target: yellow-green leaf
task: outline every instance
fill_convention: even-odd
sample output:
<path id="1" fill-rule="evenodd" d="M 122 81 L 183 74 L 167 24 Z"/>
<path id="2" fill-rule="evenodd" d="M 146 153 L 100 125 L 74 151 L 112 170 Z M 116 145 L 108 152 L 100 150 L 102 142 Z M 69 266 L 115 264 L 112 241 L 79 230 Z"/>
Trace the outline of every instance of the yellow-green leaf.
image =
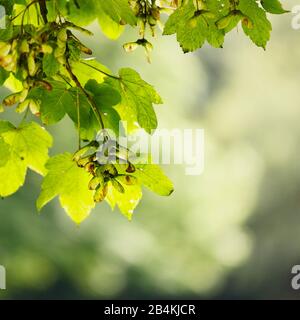
<path id="1" fill-rule="evenodd" d="M 166 176 L 162 170 L 158 165 L 151 164 L 147 164 L 141 165 L 136 165 L 136 171 L 133 175 L 137 177 L 140 183 L 144 185 L 152 191 L 157 194 L 163 196 L 170 196 L 174 190 L 174 186 L 170 179 Z"/>
<path id="2" fill-rule="evenodd" d="M 95 206 L 93 195 L 95 193 L 87 188 L 92 176 L 83 169 L 78 167 L 75 161 L 73 161 L 73 155 L 69 153 L 65 153 L 54 157 L 49 160 L 46 165 L 48 172 L 42 184 L 42 191 L 37 201 L 37 208 L 40 210 L 58 195 L 61 205 L 69 216 L 75 223 L 79 224 L 85 220 L 89 215 L 91 211 Z"/>
<path id="3" fill-rule="evenodd" d="M 141 186 L 139 185 L 128 186 L 124 185 L 123 186 L 125 190 L 125 193 L 121 193 L 118 191 L 110 184 L 108 194 L 106 198 L 106 200 L 109 204 L 111 207 L 113 211 L 117 205 L 123 215 L 130 220 L 132 220 L 132 216 L 135 209 L 139 203 L 142 197 L 142 193 Z"/>
<path id="4" fill-rule="evenodd" d="M 0 167 L 0 196 L 5 197 L 14 193 L 24 184 L 27 171 L 28 168 L 42 175 L 45 175 L 45 164 L 48 159 L 48 150 L 52 143 L 52 139 L 48 132 L 35 123 L 27 123 L 22 125 L 17 129 L 13 125 L 6 121 L 0 121 L 0 136 L 8 147 L 7 150 L 0 148 L 1 155 L 8 158 L 4 165 Z"/>
<path id="5" fill-rule="evenodd" d="M 128 68 L 124 68 L 119 71 L 119 79 L 106 78 L 106 82 L 118 90 L 122 98 L 120 105 L 120 108 L 117 109 L 123 120 L 129 122 L 138 121 L 141 128 L 145 129 L 146 132 L 150 133 L 157 128 L 157 119 L 153 104 L 162 104 L 162 99 L 153 87 L 142 79 L 138 73 L 132 69 Z"/>
<path id="6" fill-rule="evenodd" d="M 98 16 L 98 21 L 102 31 L 108 38 L 114 40 L 118 39 L 123 32 L 124 30 L 124 26 L 121 25 L 113 20 L 106 14 L 102 11 L 99 11 Z"/>

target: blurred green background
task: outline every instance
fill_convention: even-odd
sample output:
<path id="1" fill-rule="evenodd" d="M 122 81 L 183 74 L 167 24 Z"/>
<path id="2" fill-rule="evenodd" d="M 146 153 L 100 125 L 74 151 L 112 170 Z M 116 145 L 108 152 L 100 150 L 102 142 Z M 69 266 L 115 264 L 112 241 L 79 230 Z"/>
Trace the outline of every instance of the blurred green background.
<path id="1" fill-rule="evenodd" d="M 117 43 L 104 39 L 96 25 L 91 28 L 97 30 L 94 43 L 86 39 L 101 62 L 116 72 L 121 67 L 128 66 L 133 67 L 162 94 L 165 104 L 157 108 L 161 128 L 204 128 L 206 133 L 205 170 L 202 176 L 187 177 L 182 166 L 171 166 L 164 168 L 175 183 L 176 191 L 170 198 L 159 198 L 145 190 L 143 200 L 136 211 L 133 222 L 129 223 L 119 212 L 112 212 L 106 204 L 100 205 L 79 228 L 74 225 L 55 201 L 39 216 L 34 206 L 42 179 L 30 172 L 25 186 L 15 195 L 0 202 L 0 263 L 7 268 L 7 291 L 0 291 L 0 298 L 102 299 L 109 298 L 145 299 L 150 298 L 203 298 L 298 299 L 300 293 L 292 290 L 290 285 L 292 265 L 300 263 L 300 71 L 300 32 L 291 28 L 292 14 L 272 17 L 274 28 L 271 41 L 266 52 L 255 47 L 243 34 L 241 29 L 233 32 L 227 39 L 224 49 L 219 50 L 206 47 L 193 54 L 184 55 L 173 37 L 159 37 L 154 41 L 155 47 L 152 65 L 147 64 L 142 51 L 126 55 L 121 47 L 124 42 L 136 39 L 136 33 L 127 31 Z M 66 118 L 62 123 L 49 129 L 57 141 L 50 154 L 75 150 L 77 139 L 72 123 Z M 292 8 L 294 1 L 286 1 L 286 7 Z M 15 116 L 11 112 L 6 114 L 15 121 Z M 2 87 L 2 97 L 6 93 Z"/>

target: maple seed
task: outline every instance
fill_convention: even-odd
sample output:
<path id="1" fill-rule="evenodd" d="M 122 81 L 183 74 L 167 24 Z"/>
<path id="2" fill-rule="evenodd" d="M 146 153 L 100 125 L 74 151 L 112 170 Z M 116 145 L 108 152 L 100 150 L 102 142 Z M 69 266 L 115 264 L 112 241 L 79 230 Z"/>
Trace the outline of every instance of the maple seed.
<path id="1" fill-rule="evenodd" d="M 31 111 L 33 115 L 38 116 L 40 116 L 40 107 L 39 103 L 38 103 L 32 99 L 30 100 L 29 101 L 29 105 L 30 111 Z"/>
<path id="2" fill-rule="evenodd" d="M 94 177 L 90 182 L 88 188 L 89 186 L 89 190 L 96 190 L 101 185 L 100 180 L 98 177 Z"/>
<path id="3" fill-rule="evenodd" d="M 7 56 L 9 53 L 11 49 L 11 44 L 3 42 L 0 42 L 0 56 L 1 58 Z"/>
<path id="4" fill-rule="evenodd" d="M 82 167 L 82 168 L 86 166 L 86 164 L 90 162 L 90 157 L 86 157 L 84 158 L 83 158 L 77 161 L 77 165 L 80 167 Z"/>
<path id="5" fill-rule="evenodd" d="M 21 94 L 20 92 L 18 93 L 12 94 L 7 97 L 3 100 L 3 104 L 6 106 L 12 106 L 19 102 L 20 102 L 21 98 Z"/>
<path id="6" fill-rule="evenodd" d="M 84 44 L 80 44 L 78 45 L 80 50 L 80 51 L 88 55 L 92 55 L 93 53 L 93 51 L 89 48 L 83 45 Z"/>
<path id="7" fill-rule="evenodd" d="M 20 103 L 16 109 L 17 114 L 18 113 L 22 113 L 27 110 L 28 107 L 30 103 L 30 100 L 25 100 L 24 102 Z"/>
<path id="8" fill-rule="evenodd" d="M 41 52 L 45 54 L 51 54 L 53 52 L 53 48 L 49 45 L 45 44 L 43 44 L 41 48 Z"/>
<path id="9" fill-rule="evenodd" d="M 29 75 L 33 77 L 34 75 L 35 77 L 36 71 L 36 65 L 34 55 L 35 53 L 33 51 L 29 54 L 28 59 L 28 69 Z"/>
<path id="10" fill-rule="evenodd" d="M 99 169 L 99 173 L 105 175 L 103 176 L 114 177 L 118 175 L 118 172 L 115 166 L 111 164 L 107 165 L 105 165 L 100 167 Z"/>
<path id="11" fill-rule="evenodd" d="M 29 53 L 30 51 L 29 45 L 27 40 L 25 39 L 24 39 L 21 44 L 20 48 L 20 52 L 21 54 L 24 53 Z"/>
<path id="12" fill-rule="evenodd" d="M 126 170 L 127 173 L 134 173 L 136 170 L 135 166 L 132 164 L 130 162 Z"/>
<path id="13" fill-rule="evenodd" d="M 130 43 L 125 43 L 123 46 L 124 50 L 129 53 L 132 52 L 138 48 L 140 46 L 135 42 L 128 42 Z"/>
<path id="14" fill-rule="evenodd" d="M 123 194 L 125 193 L 125 189 L 124 188 L 121 184 L 120 182 L 115 179 L 112 179 L 111 181 L 114 188 L 119 192 Z"/>
<path id="15" fill-rule="evenodd" d="M 85 170 L 88 172 L 93 174 L 94 172 L 95 166 L 94 162 L 88 162 L 85 166 Z"/>
<path id="16" fill-rule="evenodd" d="M 120 182 L 126 185 L 131 186 L 138 184 L 138 179 L 136 177 L 128 175 L 119 175 L 117 178 Z"/>
<path id="17" fill-rule="evenodd" d="M 42 80 L 40 80 L 35 83 L 41 86 L 46 90 L 48 91 L 52 91 L 52 89 L 53 89 L 51 84 L 49 82 Z"/>
<path id="18" fill-rule="evenodd" d="M 246 17 L 242 20 L 243 25 L 249 29 L 253 29 L 254 25 L 250 18 Z"/>
<path id="19" fill-rule="evenodd" d="M 108 185 L 107 183 L 103 186 L 101 186 L 96 189 L 94 196 L 94 201 L 97 203 L 99 203 L 103 201 L 106 197 L 108 193 Z"/>
<path id="20" fill-rule="evenodd" d="M 68 38 L 67 30 L 64 28 L 60 30 L 57 35 L 57 38 L 59 42 L 66 43 Z"/>

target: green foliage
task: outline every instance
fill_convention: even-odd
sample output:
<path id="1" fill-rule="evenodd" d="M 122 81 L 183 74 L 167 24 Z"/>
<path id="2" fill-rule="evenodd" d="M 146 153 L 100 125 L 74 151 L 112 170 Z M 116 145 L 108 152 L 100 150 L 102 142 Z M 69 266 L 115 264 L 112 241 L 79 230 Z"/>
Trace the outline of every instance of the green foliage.
<path id="1" fill-rule="evenodd" d="M 118 23 L 122 22 L 122 24 L 128 24 L 132 26 L 136 24 L 137 19 L 130 7 L 128 1 L 126 0 L 101 0 L 97 1 L 94 1 L 95 5 L 101 13 L 102 12 L 103 12 L 108 16 L 115 22 Z"/>
<path id="2" fill-rule="evenodd" d="M 270 34 L 272 27 L 266 16 L 266 14 L 264 10 L 260 8 L 258 4 L 254 1 L 244 0 L 240 0 L 239 3 L 238 8 L 246 18 L 243 19 L 242 22 L 243 29 L 246 35 L 248 35 L 253 42 L 258 46 L 265 48 L 267 43 L 270 38 Z"/>
<path id="3" fill-rule="evenodd" d="M 48 159 L 48 149 L 52 144 L 52 138 L 45 130 L 35 123 L 23 123 L 17 128 L 7 121 L 1 121 L 0 126 L 1 148 L 0 146 L 1 156 L 0 177 L 1 181 L 0 188 L 0 196 L 4 197 L 14 194 L 24 183 L 27 170 L 29 168 L 39 174 L 44 175 L 45 171 L 44 165 Z"/>
<path id="4" fill-rule="evenodd" d="M 161 104 L 162 100 L 154 88 L 140 78 L 139 74 L 131 69 L 127 68 L 125 69 L 121 69 L 119 73 L 119 79 L 107 78 L 106 83 L 117 89 L 122 98 L 121 104 L 122 106 L 122 113 L 126 120 L 130 120 L 132 122 L 135 117 L 139 124 L 139 125 L 149 133 L 157 128 L 157 120 L 155 112 L 152 104 Z"/>
<path id="5" fill-rule="evenodd" d="M 72 96 L 70 92 L 66 87 L 66 85 L 62 82 L 54 81 L 49 83 L 52 88 L 50 91 L 41 87 L 35 88 L 30 92 L 29 98 L 34 100 L 40 105 L 41 119 L 45 125 L 49 125 L 54 124 L 60 121 L 65 116 L 66 112 L 66 107 L 72 105 L 74 102 Z"/>
<path id="6" fill-rule="evenodd" d="M 92 209 L 95 205 L 93 198 L 93 192 L 87 189 L 90 177 L 89 173 L 88 173 L 77 166 L 76 162 L 74 162 L 72 154 L 66 153 L 67 154 L 58 155 L 50 159 L 45 167 L 48 171 L 43 183 L 41 195 L 37 201 L 37 206 L 39 210 L 43 208 L 50 201 L 58 195 L 62 206 L 75 223 L 80 223 L 85 219 L 86 219 Z"/>
<path id="7" fill-rule="evenodd" d="M 121 146 L 107 149 L 108 159 L 116 153 L 120 163 L 112 164 L 109 159 L 107 164 L 99 163 L 96 155 L 99 148 L 104 148 L 107 141 L 114 141 L 108 133 L 103 143 L 96 143 L 95 138 L 98 131 L 120 133 L 120 123 L 127 122 L 130 135 L 132 128 L 138 127 L 151 134 L 158 126 L 154 105 L 162 104 L 162 99 L 153 86 L 144 81 L 136 71 L 128 68 L 121 69 L 117 75 L 113 75 L 109 69 L 94 59 L 86 59 L 86 55 L 92 55 L 92 50 L 83 44 L 74 31 L 92 36 L 91 32 L 83 27 L 96 20 L 108 38 L 117 39 L 127 26 L 138 28 L 138 40 L 124 44 L 125 51 L 131 52 L 140 46 L 144 49 L 149 62 L 153 47 L 148 38 L 156 34 L 158 26 L 163 28 L 163 35 L 176 34 L 178 41 L 185 53 L 202 47 L 206 41 L 213 47 L 221 48 L 224 44 L 225 36 L 241 22 L 245 34 L 258 46 L 265 48 L 272 28 L 266 13 L 280 14 L 286 12 L 279 1 L 233 0 L 90 0 L 51 0 L 47 1 L 19 0 L 1 0 L 0 4 L 5 6 L 7 27 L 0 31 L 0 83 L 13 91 L 4 99 L 0 111 L 16 106 L 16 112 L 24 113 L 21 125 L 16 127 L 6 121 L 0 122 L 0 195 L 5 197 L 15 193 L 24 183 L 28 167 L 42 175 L 46 174 L 42 187 L 42 192 L 37 204 L 40 209 L 58 195 L 61 205 L 76 223 L 82 223 L 96 203 L 106 200 L 113 209 L 116 205 L 129 220 L 142 196 L 143 185 L 160 196 L 169 196 L 173 191 L 173 185 L 157 165 L 132 165 L 129 150 Z M 66 116 L 71 118 L 78 133 L 78 148 L 74 155 L 66 154 L 55 156 L 48 161 L 48 150 L 52 143 L 50 135 L 35 122 L 25 122 L 30 112 L 46 126 L 56 124 Z M 162 16 L 165 12 L 170 16 L 163 27 Z M 84 140 L 85 146 L 80 146 Z"/>
<path id="8" fill-rule="evenodd" d="M 196 49 L 201 48 L 206 40 L 212 47 L 223 47 L 225 34 L 229 32 L 241 22 L 245 34 L 258 46 L 265 48 L 267 43 L 270 38 L 271 24 L 267 17 L 266 12 L 279 14 L 286 12 L 282 7 L 279 1 L 267 0 L 263 1 L 249 0 L 226 0 L 216 1 L 212 0 L 206 1 L 195 1 L 189 0 L 183 2 L 181 6 L 172 14 L 167 22 L 163 34 L 168 35 L 176 33 L 178 41 L 185 52 L 195 51 Z"/>
<path id="9" fill-rule="evenodd" d="M 288 12 L 288 11 L 283 9 L 282 4 L 277 0 L 262 0 L 261 3 L 264 9 L 268 12 L 274 14 L 282 14 Z"/>

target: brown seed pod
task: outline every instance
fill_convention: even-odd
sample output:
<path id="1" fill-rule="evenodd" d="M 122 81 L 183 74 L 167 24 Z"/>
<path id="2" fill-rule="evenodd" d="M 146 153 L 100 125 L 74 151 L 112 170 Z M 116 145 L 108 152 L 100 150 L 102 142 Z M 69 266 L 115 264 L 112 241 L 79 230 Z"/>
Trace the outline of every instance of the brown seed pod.
<path id="1" fill-rule="evenodd" d="M 135 166 L 129 162 L 128 166 L 126 170 L 127 173 L 134 173 L 136 170 Z"/>
<path id="2" fill-rule="evenodd" d="M 93 162 L 89 162 L 84 166 L 86 171 L 92 174 L 94 174 L 95 167 L 95 163 Z"/>
<path id="3" fill-rule="evenodd" d="M 52 91 L 53 87 L 52 86 L 49 82 L 42 80 L 38 80 L 40 81 L 36 81 L 35 84 L 41 86 L 48 91 Z"/>
<path id="4" fill-rule="evenodd" d="M 8 96 L 3 100 L 3 104 L 8 107 L 8 106 L 12 106 L 19 102 L 20 102 L 21 98 L 21 94 L 20 92 L 18 93 L 12 94 Z"/>
<path id="5" fill-rule="evenodd" d="M 123 184 L 130 186 L 135 185 L 138 183 L 138 179 L 136 177 L 129 175 L 121 175 L 117 177 L 118 181 Z"/>

